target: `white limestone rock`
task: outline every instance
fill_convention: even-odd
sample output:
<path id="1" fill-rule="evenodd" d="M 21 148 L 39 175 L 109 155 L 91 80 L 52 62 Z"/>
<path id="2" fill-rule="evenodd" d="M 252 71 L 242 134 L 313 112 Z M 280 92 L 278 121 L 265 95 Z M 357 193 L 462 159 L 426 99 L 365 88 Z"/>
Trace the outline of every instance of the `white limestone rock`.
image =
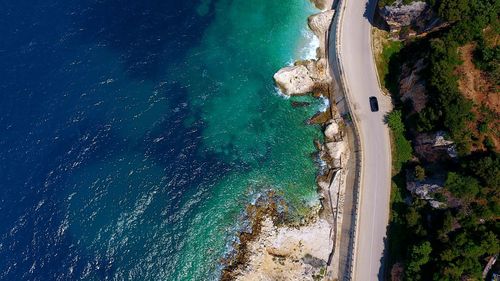
<path id="1" fill-rule="evenodd" d="M 348 147 L 346 142 L 344 141 L 337 141 L 335 142 L 329 142 L 325 144 L 326 150 L 328 154 L 331 158 L 333 163 L 333 168 L 340 168 L 344 166 L 347 161 L 347 153 Z"/>
<path id="2" fill-rule="evenodd" d="M 309 27 L 320 41 L 319 47 L 317 51 L 317 58 L 324 58 L 326 57 L 325 53 L 327 34 L 334 16 L 335 12 L 334 10 L 328 10 L 323 12 L 313 15 L 308 18 L 308 23 Z"/>
<path id="3" fill-rule="evenodd" d="M 339 125 L 335 122 L 331 122 L 326 128 L 324 132 L 325 137 L 328 139 L 332 139 L 333 140 L 338 135 L 340 131 L 339 130 Z"/>
<path id="4" fill-rule="evenodd" d="M 325 266 L 333 249 L 333 242 L 330 238 L 332 227 L 326 220 L 319 219 L 312 223 L 298 228 L 290 227 L 276 227 L 269 218 L 263 221 L 261 233 L 256 241 L 252 241 L 249 246 L 250 257 L 247 266 L 239 272 L 236 280 L 245 281 L 278 280 L 308 280 L 313 281 Z"/>
<path id="5" fill-rule="evenodd" d="M 310 74 L 310 71 L 303 65 L 297 65 L 280 69 L 273 77 L 276 83 L 285 95 L 301 95 L 309 93 L 313 91 L 315 83 Z"/>
<path id="6" fill-rule="evenodd" d="M 324 36 L 325 33 L 329 30 L 335 11 L 333 10 L 329 10 L 313 15 L 311 15 L 308 19 L 308 23 L 309 27 L 315 34 L 318 38 Z"/>

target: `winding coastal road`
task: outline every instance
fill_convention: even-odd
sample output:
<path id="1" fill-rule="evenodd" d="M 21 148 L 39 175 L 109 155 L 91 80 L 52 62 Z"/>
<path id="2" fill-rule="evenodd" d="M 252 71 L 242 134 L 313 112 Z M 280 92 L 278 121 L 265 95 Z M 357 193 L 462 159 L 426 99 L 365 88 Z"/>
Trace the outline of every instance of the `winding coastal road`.
<path id="1" fill-rule="evenodd" d="M 376 1 L 368 0 L 345 0 L 341 8 L 345 8 L 339 22 L 337 42 L 339 59 L 343 72 L 341 73 L 352 113 L 356 121 L 360 137 L 361 155 L 360 202 L 358 216 L 356 251 L 354 257 L 353 280 L 360 281 L 382 280 L 383 268 L 382 264 L 389 213 L 391 164 L 391 150 L 389 132 L 388 128 L 384 121 L 384 117 L 391 107 L 390 99 L 382 94 L 377 78 L 376 70 L 371 47 L 371 22 L 375 9 Z M 371 112 L 369 101 L 369 96 L 377 96 L 380 107 L 380 112 Z"/>

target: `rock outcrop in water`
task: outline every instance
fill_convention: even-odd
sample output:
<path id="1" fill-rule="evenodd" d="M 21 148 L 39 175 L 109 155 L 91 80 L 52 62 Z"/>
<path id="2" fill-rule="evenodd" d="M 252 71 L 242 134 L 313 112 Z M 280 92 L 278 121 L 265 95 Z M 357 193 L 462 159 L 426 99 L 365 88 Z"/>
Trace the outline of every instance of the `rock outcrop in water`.
<path id="1" fill-rule="evenodd" d="M 279 70 L 274 76 L 274 80 L 283 93 L 287 95 L 303 95 L 311 93 L 315 93 L 319 95 L 325 95 L 331 82 L 331 79 L 328 73 L 328 68 L 326 59 L 321 58 L 317 60 L 297 61 L 294 66 L 285 67 Z"/>
<path id="2" fill-rule="evenodd" d="M 279 70 L 273 77 L 277 85 L 285 95 L 303 95 L 311 93 L 327 96 L 328 88 L 331 82 L 331 78 L 329 74 L 328 64 L 325 56 L 327 34 L 334 15 L 334 10 L 328 10 L 323 12 L 313 15 L 308 18 L 309 27 L 320 40 L 320 46 L 317 51 L 317 60 L 298 61 L 292 66 L 285 67 Z"/>
<path id="3" fill-rule="evenodd" d="M 289 95 L 301 95 L 309 93 L 314 90 L 315 83 L 309 71 L 306 66 L 302 65 L 294 65 L 296 66 L 286 67 L 281 69 L 274 75 L 274 79 L 276 83 L 283 93 Z"/>

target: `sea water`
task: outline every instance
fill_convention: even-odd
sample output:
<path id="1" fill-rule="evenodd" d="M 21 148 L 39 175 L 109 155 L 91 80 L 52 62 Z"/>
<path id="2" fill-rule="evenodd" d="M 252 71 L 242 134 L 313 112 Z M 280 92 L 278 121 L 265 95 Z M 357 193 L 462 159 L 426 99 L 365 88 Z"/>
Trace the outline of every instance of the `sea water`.
<path id="1" fill-rule="evenodd" d="M 279 68 L 296 59 L 313 58 L 317 43 L 307 28 L 306 17 L 316 11 L 307 0 L 200 0 L 196 1 L 153 0 L 135 1 L 113 0 L 48 0 L 44 1 L 5 1 L 1 2 L 0 80 L 0 280 L 209 280 L 218 278 L 220 264 L 237 233 L 245 207 L 260 193 L 269 189 L 277 190 L 288 202 L 292 216 L 299 217 L 317 202 L 313 140 L 321 137 L 319 129 L 305 123 L 322 105 L 323 101 L 310 99 L 311 106 L 293 108 L 290 100 L 277 95 L 272 76 Z"/>

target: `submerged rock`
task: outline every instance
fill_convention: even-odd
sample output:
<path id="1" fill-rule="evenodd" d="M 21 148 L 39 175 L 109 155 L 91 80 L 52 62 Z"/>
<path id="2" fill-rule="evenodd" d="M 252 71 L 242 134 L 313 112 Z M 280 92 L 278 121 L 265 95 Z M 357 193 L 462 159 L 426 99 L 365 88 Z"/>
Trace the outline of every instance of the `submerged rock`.
<path id="1" fill-rule="evenodd" d="M 299 107 L 306 107 L 310 105 L 311 104 L 310 102 L 306 102 L 292 101 L 291 103 L 292 107 L 296 108 Z"/>

